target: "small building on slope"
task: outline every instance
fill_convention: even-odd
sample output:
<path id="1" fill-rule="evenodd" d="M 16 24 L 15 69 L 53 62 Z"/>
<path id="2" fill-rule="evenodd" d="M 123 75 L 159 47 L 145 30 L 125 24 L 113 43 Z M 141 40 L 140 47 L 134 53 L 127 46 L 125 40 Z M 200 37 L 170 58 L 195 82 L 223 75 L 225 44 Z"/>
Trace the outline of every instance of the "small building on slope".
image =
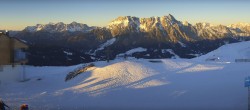
<path id="1" fill-rule="evenodd" d="M 28 61 L 27 57 L 26 56 L 26 50 L 28 49 L 28 45 L 24 42 L 16 38 L 12 37 L 9 36 L 8 32 L 6 32 L 0 31 L 0 83 L 4 81 L 5 80 L 22 80 L 24 73 L 24 66 Z"/>

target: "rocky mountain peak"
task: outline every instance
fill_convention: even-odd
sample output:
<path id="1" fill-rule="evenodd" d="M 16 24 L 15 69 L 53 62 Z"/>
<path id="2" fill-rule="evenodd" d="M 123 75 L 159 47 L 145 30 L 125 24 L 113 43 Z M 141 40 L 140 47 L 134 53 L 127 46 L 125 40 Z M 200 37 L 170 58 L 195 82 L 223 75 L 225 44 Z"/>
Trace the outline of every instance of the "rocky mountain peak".
<path id="1" fill-rule="evenodd" d="M 165 17 L 168 18 L 169 21 L 177 22 L 177 21 L 173 15 L 169 14 L 169 15 Z"/>
<path id="2" fill-rule="evenodd" d="M 239 22 L 241 23 L 231 24 L 227 27 L 237 28 L 238 27 L 246 27 L 250 26 L 250 23 L 245 23 Z"/>
<path id="3" fill-rule="evenodd" d="M 43 31 L 52 33 L 57 32 L 63 32 L 67 31 L 71 32 L 80 31 L 84 32 L 89 31 L 95 28 L 93 27 L 89 27 L 88 25 L 80 23 L 75 22 L 69 23 L 71 24 L 66 24 L 62 22 L 55 23 L 51 23 L 51 22 L 47 24 L 38 24 L 34 26 L 29 26 L 24 29 L 24 31 L 31 32 Z"/>
<path id="4" fill-rule="evenodd" d="M 106 28 L 109 33 L 113 37 L 126 34 L 127 35 L 131 35 L 135 33 L 147 33 L 151 38 L 156 37 L 159 39 L 164 39 L 171 42 L 176 42 L 181 39 L 189 41 L 202 38 L 203 39 L 216 39 L 217 37 L 221 38 L 227 36 L 250 36 L 250 24 L 246 23 L 242 23 L 234 24 L 228 26 L 220 25 L 214 25 L 205 22 L 197 23 L 193 25 L 187 22 L 178 21 L 173 15 L 169 14 L 169 15 L 158 17 L 141 18 L 132 16 L 121 16 L 111 21 Z M 74 31 L 89 32 L 97 27 L 90 27 L 85 24 L 75 22 L 69 23 L 71 24 L 66 24 L 62 22 L 56 23 L 42 24 L 38 24 L 35 26 L 28 26 L 24 31 L 32 32 L 43 31 L 52 33 L 55 32 L 76 32 Z"/>

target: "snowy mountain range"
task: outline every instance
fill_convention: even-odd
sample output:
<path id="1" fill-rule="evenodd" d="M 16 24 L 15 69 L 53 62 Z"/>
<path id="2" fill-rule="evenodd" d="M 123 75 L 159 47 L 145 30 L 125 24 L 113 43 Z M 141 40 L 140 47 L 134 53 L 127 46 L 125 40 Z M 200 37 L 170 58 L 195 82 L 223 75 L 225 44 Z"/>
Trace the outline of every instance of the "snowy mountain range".
<path id="1" fill-rule="evenodd" d="M 205 39 L 208 39 L 214 37 L 238 36 L 250 36 L 250 24 L 248 23 L 242 23 L 232 24 L 228 26 L 220 25 L 213 25 L 209 23 L 197 23 L 194 25 L 191 24 L 186 21 L 182 22 L 177 20 L 170 14 L 167 16 L 158 17 L 142 18 L 127 16 L 119 17 L 109 23 L 107 27 L 111 32 L 113 37 L 125 33 L 138 32 L 136 33 L 145 32 L 157 32 L 158 37 L 159 36 L 173 36 L 176 34 L 178 36 L 182 36 L 182 38 L 186 38 L 186 40 L 192 40 L 190 36 L 187 36 L 192 33 L 196 35 Z M 97 28 L 96 26 L 89 26 L 86 24 L 79 23 L 75 22 L 73 22 L 69 24 L 64 24 L 63 22 L 60 22 L 56 23 L 42 24 L 38 24 L 35 26 L 30 26 L 26 27 L 23 31 L 32 32 L 44 31 L 53 33 L 54 32 L 66 32 L 64 31 L 74 32 L 79 31 L 84 32 L 88 32 L 93 30 Z M 174 41 L 176 40 L 178 40 L 177 39 L 173 37 L 170 39 Z"/>
<path id="2" fill-rule="evenodd" d="M 202 39 L 214 39 L 226 37 L 248 36 L 250 36 L 250 24 L 244 23 L 233 24 L 228 26 L 220 25 L 213 25 L 209 23 L 197 23 L 193 25 L 187 22 L 188 21 L 182 22 L 177 20 L 171 15 L 167 15 L 169 16 L 158 17 L 144 18 L 130 17 L 132 16 L 119 17 L 111 22 L 108 26 L 109 30 L 110 29 L 113 36 L 121 35 L 121 34 L 134 32 L 141 33 L 151 33 L 152 36 L 165 38 L 168 37 L 168 39 L 174 42 L 176 42 L 180 40 L 193 41 L 199 40 Z"/>
<path id="3" fill-rule="evenodd" d="M 30 58 L 35 60 L 30 60 L 30 62 L 42 62 L 47 61 L 47 64 L 52 64 L 51 61 L 59 63 L 55 65 L 65 64 L 63 62 L 75 62 L 72 64 L 77 64 L 83 62 L 88 62 L 98 60 L 104 60 L 108 58 L 112 59 L 119 55 L 126 53 L 126 52 L 140 47 L 147 50 L 142 52 L 136 52 L 130 55 L 139 58 L 192 58 L 209 52 L 225 44 L 230 43 L 248 40 L 250 40 L 250 24 L 244 23 L 233 24 L 228 26 L 220 25 L 213 25 L 209 23 L 197 23 L 193 25 L 185 21 L 186 22 L 178 21 L 174 16 L 170 15 L 159 17 L 141 18 L 129 16 L 118 17 L 112 21 L 105 27 L 97 27 L 79 23 L 73 22 L 69 24 L 65 24 L 61 22 L 57 23 L 42 24 L 38 24 L 35 26 L 29 26 L 14 36 L 27 42 L 32 47 L 30 53 Z M 64 51 L 73 53 L 73 55 L 64 55 Z M 109 57 L 107 57 L 107 53 L 111 53 Z M 46 56 L 48 57 L 41 57 Z"/>
<path id="4" fill-rule="evenodd" d="M 69 24 L 65 24 L 62 22 L 57 22 L 59 23 L 55 23 L 43 24 L 45 25 L 41 24 L 37 24 L 36 26 L 29 26 L 24 29 L 24 31 L 33 32 L 43 31 L 52 33 L 55 32 L 62 32 L 66 31 L 73 32 L 79 31 L 86 32 L 90 31 L 96 27 L 89 27 L 88 25 L 75 22 L 73 22 Z"/>

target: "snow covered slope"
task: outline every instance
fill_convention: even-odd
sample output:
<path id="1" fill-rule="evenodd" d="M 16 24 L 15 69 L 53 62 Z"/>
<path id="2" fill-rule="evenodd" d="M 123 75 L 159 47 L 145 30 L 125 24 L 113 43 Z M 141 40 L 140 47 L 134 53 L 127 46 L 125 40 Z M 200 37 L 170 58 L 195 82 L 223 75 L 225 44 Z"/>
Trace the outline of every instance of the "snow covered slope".
<path id="1" fill-rule="evenodd" d="M 126 52 L 125 53 L 130 55 L 136 52 L 143 52 L 147 50 L 147 49 L 140 47 L 136 48 L 130 50 Z"/>
<path id="2" fill-rule="evenodd" d="M 237 59 L 250 59 L 250 41 L 246 41 L 246 42 L 237 43 L 229 44 L 224 45 L 217 49 L 207 54 L 193 59 L 200 60 L 204 60 L 214 58 L 219 58 L 218 62 L 234 62 L 236 58 Z"/>
<path id="3" fill-rule="evenodd" d="M 116 38 L 112 38 L 108 40 L 104 43 L 99 46 L 100 47 L 96 49 L 93 54 L 95 55 L 97 51 L 103 50 L 104 48 L 109 46 L 113 44 L 116 40 Z"/>
<path id="4" fill-rule="evenodd" d="M 204 60 L 214 54 L 218 55 L 227 60 L 231 61 L 235 58 L 241 57 L 249 55 L 249 42 L 243 42 L 224 46 L 208 54 L 195 59 L 162 59 L 161 62 L 153 63 L 145 59 L 141 59 L 115 60 L 109 63 L 105 62 L 95 62 L 95 67 L 88 69 L 88 71 L 67 82 L 63 82 L 67 73 L 73 70 L 79 65 L 67 67 L 27 67 L 27 74 L 30 80 L 22 83 L 18 82 L 4 82 L 0 86 L 0 97 L 13 108 L 18 106 L 23 103 L 28 103 L 32 109 L 40 110 L 53 109 L 65 110 L 63 109 L 80 110 L 84 109 L 91 110 L 156 110 L 164 110 L 168 109 L 173 110 L 199 110 L 203 109 L 214 110 L 247 110 L 247 88 L 244 87 L 244 78 L 250 75 L 249 63 L 226 63 L 208 62 Z M 221 54 L 216 51 L 221 51 Z"/>

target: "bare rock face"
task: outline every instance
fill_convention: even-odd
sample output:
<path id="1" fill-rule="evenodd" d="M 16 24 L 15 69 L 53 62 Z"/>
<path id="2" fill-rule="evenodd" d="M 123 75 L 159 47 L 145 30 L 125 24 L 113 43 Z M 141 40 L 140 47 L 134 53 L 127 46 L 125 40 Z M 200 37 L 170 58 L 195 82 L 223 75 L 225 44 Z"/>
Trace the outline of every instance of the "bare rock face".
<path id="1" fill-rule="evenodd" d="M 121 35 L 126 33 L 130 33 L 139 32 L 139 27 L 138 29 L 139 22 L 139 18 L 135 17 L 127 16 L 123 17 L 118 17 L 118 18 L 114 20 L 110 23 L 109 24 L 107 28 L 111 30 L 111 32 L 112 36 L 116 36 Z"/>
<path id="2" fill-rule="evenodd" d="M 169 16 L 157 17 L 144 18 L 130 17 L 132 16 L 119 17 L 111 22 L 108 26 L 108 29 L 110 29 L 112 34 L 112 36 L 118 36 L 124 34 L 129 34 L 138 33 L 145 34 L 146 37 L 154 38 L 165 41 L 172 42 L 176 42 L 179 40 L 188 40 L 186 41 L 192 40 L 195 36 L 190 37 L 187 35 L 194 35 L 194 28 L 188 23 L 186 21 L 184 25 L 182 22 L 176 20 L 172 15 L 167 15 Z"/>
<path id="3" fill-rule="evenodd" d="M 123 34 L 134 33 L 148 33 L 145 36 L 149 37 L 163 40 L 171 42 L 186 41 L 208 40 L 212 40 L 224 38 L 229 37 L 239 37 L 250 36 L 250 24 L 246 23 L 242 23 L 234 24 L 228 26 L 220 25 L 213 25 L 209 23 L 197 23 L 194 25 L 188 23 L 187 21 L 183 22 L 176 20 L 173 16 L 169 14 L 168 16 L 158 17 L 143 18 L 131 17 L 132 16 L 119 17 L 111 22 L 107 28 L 111 30 L 112 36 L 118 36 Z"/>

